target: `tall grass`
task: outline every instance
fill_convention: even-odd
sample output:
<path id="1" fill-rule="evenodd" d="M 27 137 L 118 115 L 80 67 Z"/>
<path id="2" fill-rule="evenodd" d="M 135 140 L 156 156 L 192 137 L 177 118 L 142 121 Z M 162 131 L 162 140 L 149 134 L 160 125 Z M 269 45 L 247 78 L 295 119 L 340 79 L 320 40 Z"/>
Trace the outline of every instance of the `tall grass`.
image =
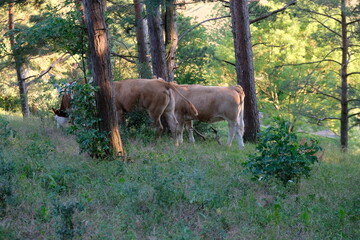
<path id="1" fill-rule="evenodd" d="M 125 163 L 118 161 L 94 161 L 85 154 L 79 155 L 79 149 L 73 138 L 57 128 L 51 119 L 33 119 L 23 120 L 17 116 L 1 115 L 9 121 L 9 125 L 16 133 L 2 152 L 2 161 L 13 164 L 12 189 L 12 196 L 7 200 L 6 213 L 0 220 L 0 239 L 57 239 L 63 236 L 74 239 L 360 239 L 360 156 L 354 151 L 344 156 L 337 148 L 337 142 L 325 139 L 319 139 L 325 150 L 323 158 L 313 169 L 309 178 L 301 180 L 300 188 L 297 193 L 277 182 L 264 183 L 251 181 L 251 177 L 245 173 L 241 164 L 254 149 L 255 145 L 247 144 L 244 150 L 239 151 L 234 143 L 232 147 L 220 146 L 212 138 L 204 142 L 200 140 L 194 145 L 186 143 L 179 147 L 175 147 L 172 140 L 166 137 L 156 142 L 151 136 L 140 134 L 127 138 L 125 147 L 130 161 Z M 225 139 L 227 133 L 222 130 L 221 135 Z M 67 209 L 69 212 L 62 212 L 58 209 Z"/>

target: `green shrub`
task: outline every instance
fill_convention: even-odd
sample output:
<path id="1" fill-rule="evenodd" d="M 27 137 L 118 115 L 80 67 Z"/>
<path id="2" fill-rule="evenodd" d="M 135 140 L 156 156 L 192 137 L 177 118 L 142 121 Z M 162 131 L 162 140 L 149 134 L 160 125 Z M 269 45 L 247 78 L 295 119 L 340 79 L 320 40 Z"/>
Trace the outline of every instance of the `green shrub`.
<path id="1" fill-rule="evenodd" d="M 68 166 L 60 166 L 60 167 L 43 173 L 40 177 L 41 186 L 45 189 L 52 192 L 59 194 L 71 190 L 72 186 L 73 186 L 76 179 L 78 177 L 76 169 Z"/>
<path id="2" fill-rule="evenodd" d="M 6 215 L 6 211 L 7 203 L 8 198 L 13 195 L 12 184 L 12 179 L 14 172 L 14 164 L 10 162 L 5 162 L 4 160 L 0 159 L 0 217 L 2 217 Z"/>
<path id="3" fill-rule="evenodd" d="M 274 177 L 278 179 L 285 185 L 290 181 L 298 182 L 302 176 L 309 176 L 311 169 L 311 165 L 318 161 L 316 154 L 321 149 L 316 140 L 312 139 L 303 143 L 299 143 L 297 135 L 290 131 L 291 127 L 289 123 L 279 118 L 275 118 L 275 122 L 278 126 L 267 128 L 264 132 L 260 134 L 259 144 L 257 145 L 255 154 L 249 155 L 249 159 L 243 164 L 253 175 L 255 179 L 267 179 L 270 177 Z"/>
<path id="4" fill-rule="evenodd" d="M 64 203 L 61 203 L 57 202 L 54 204 L 53 215 L 56 219 L 56 226 L 55 224 L 56 232 L 57 236 L 58 234 L 58 239 L 64 240 L 68 240 L 73 239 L 76 235 L 80 236 L 83 232 L 81 225 L 77 226 L 76 222 L 74 222 L 73 215 L 74 215 L 76 211 L 83 211 L 84 207 L 83 204 L 79 203 L 80 202 L 70 200 Z"/>
<path id="5" fill-rule="evenodd" d="M 71 103 L 72 107 L 70 114 L 70 119 L 72 119 L 73 124 L 69 127 L 68 132 L 72 134 L 76 135 L 76 141 L 79 143 L 80 151 L 89 153 L 90 156 L 96 158 L 104 158 L 108 157 L 108 153 L 111 149 L 109 144 L 108 133 L 99 130 L 99 123 L 101 120 L 97 115 L 96 105 L 95 100 L 95 95 L 96 87 L 90 84 L 75 84 L 72 88 L 73 93 L 73 98 Z"/>
<path id="6" fill-rule="evenodd" d="M 10 138 L 15 132 L 8 126 L 9 122 L 5 119 L 2 117 L 0 117 L 0 148 L 5 146 L 10 143 Z"/>

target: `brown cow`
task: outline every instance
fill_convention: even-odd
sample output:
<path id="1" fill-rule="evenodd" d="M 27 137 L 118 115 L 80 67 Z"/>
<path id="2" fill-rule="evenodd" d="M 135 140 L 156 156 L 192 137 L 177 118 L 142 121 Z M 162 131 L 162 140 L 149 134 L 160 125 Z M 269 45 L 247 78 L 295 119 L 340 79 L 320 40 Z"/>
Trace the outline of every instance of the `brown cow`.
<path id="1" fill-rule="evenodd" d="M 69 116 L 67 111 L 71 108 L 71 94 L 69 93 L 64 93 L 61 100 L 61 104 L 59 109 L 56 109 L 52 108 L 52 110 L 55 114 L 55 120 L 57 123 L 57 127 L 67 127 L 68 122 L 69 122 L 68 118 Z"/>
<path id="2" fill-rule="evenodd" d="M 243 139 L 244 127 L 243 114 L 245 94 L 241 86 L 231 86 L 227 87 L 213 86 L 187 85 L 178 85 L 179 92 L 194 105 L 198 112 L 197 116 L 191 114 L 188 110 L 188 108 L 184 103 L 183 99 L 176 96 L 175 115 L 179 123 L 178 143 L 183 143 L 183 132 L 185 122 L 188 128 L 190 142 L 196 142 L 193 135 L 192 120 L 198 120 L 204 122 L 214 122 L 224 120 L 228 121 L 229 131 L 227 144 L 230 146 L 235 134 L 238 141 L 239 150 L 244 147 Z"/>
<path id="3" fill-rule="evenodd" d="M 177 143 L 177 129 L 178 123 L 175 117 L 174 111 L 175 109 L 175 97 L 181 98 L 184 104 L 184 106 L 192 115 L 197 116 L 197 109 L 177 91 L 177 84 L 165 82 L 163 79 L 128 79 L 114 83 L 114 89 L 116 98 L 115 101 L 119 120 L 122 121 L 124 117 L 124 113 L 132 111 L 137 107 L 139 107 L 146 110 L 157 129 L 157 137 L 161 135 L 163 128 L 160 118 L 164 116 Z"/>

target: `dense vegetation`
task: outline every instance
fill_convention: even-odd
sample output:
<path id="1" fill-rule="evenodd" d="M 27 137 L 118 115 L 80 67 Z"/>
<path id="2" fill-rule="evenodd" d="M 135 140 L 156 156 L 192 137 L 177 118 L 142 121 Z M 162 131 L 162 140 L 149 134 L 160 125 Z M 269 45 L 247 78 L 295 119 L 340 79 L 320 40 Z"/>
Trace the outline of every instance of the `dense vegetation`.
<path id="1" fill-rule="evenodd" d="M 32 118 L 25 121 L 20 117 L 13 115 L 1 115 L 1 158 L 0 162 L 1 188 L 8 188 L 6 196 L 0 199 L 6 207 L 2 212 L 0 231 L 1 239 L 105 239 L 294 239 L 359 239 L 360 207 L 359 190 L 360 178 L 359 171 L 360 165 L 359 150 L 343 155 L 334 139 L 318 138 L 325 151 L 319 163 L 315 164 L 309 178 L 301 179 L 299 187 L 295 189 L 291 184 L 284 186 L 275 180 L 268 182 L 250 180 L 252 176 L 246 173 L 242 163 L 254 152 L 255 146 L 247 143 L 244 150 L 239 151 L 235 145 L 231 147 L 220 146 L 213 138 L 203 143 L 200 139 L 195 145 L 187 144 L 177 148 L 166 138 L 156 143 L 152 141 L 154 135 L 137 133 L 124 142 L 130 162 L 126 163 L 119 161 L 95 161 L 85 154 L 79 155 L 79 150 L 75 141 L 71 136 L 65 135 L 63 130 L 55 128 L 51 119 Z M 221 124 L 215 126 L 221 130 L 220 136 L 226 139 L 226 127 Z M 300 138 L 309 137 L 303 134 Z"/>

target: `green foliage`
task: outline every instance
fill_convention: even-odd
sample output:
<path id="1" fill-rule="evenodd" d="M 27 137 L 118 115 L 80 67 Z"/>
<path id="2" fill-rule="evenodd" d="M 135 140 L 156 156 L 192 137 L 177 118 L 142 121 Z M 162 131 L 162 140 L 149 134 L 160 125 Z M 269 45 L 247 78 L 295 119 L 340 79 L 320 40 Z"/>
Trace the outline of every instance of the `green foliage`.
<path id="1" fill-rule="evenodd" d="M 49 52 L 66 52 L 73 55 L 78 54 L 82 54 L 86 52 L 87 44 L 86 36 L 83 28 L 80 22 L 81 16 L 81 12 L 73 10 L 68 12 L 64 15 L 57 12 L 57 8 L 52 9 L 49 7 L 48 12 L 47 12 L 36 20 L 41 20 L 30 27 L 25 27 L 22 29 L 16 29 L 12 32 L 8 32 L 7 35 L 12 34 L 16 34 L 16 43 L 14 49 L 18 55 L 21 55 L 24 61 L 28 61 L 27 56 L 45 54 Z"/>
<path id="2" fill-rule="evenodd" d="M 4 109 L 6 111 L 10 111 L 15 112 L 20 110 L 20 101 L 19 97 L 12 96 L 8 96 L 5 95 L 1 96 L 0 97 L 0 108 Z"/>
<path id="3" fill-rule="evenodd" d="M 259 143 L 256 148 L 256 153 L 249 156 L 249 158 L 243 165 L 253 174 L 254 179 L 258 179 L 274 177 L 278 179 L 285 185 L 291 181 L 298 182 L 302 176 L 309 176 L 313 164 L 318 161 L 316 154 L 321 148 L 316 140 L 310 140 L 310 144 L 306 141 L 303 143 L 299 143 L 297 135 L 291 131 L 291 127 L 289 123 L 284 120 L 279 118 L 275 119 L 276 126 L 267 128 L 264 132 L 260 134 L 260 138 Z"/>
<path id="4" fill-rule="evenodd" d="M 106 158 L 111 150 L 108 137 L 108 133 L 99 131 L 99 122 L 102 120 L 98 118 L 96 107 L 95 96 L 96 88 L 90 84 L 74 84 L 71 90 L 73 93 L 73 98 L 71 102 L 71 108 L 69 116 L 73 124 L 69 127 L 68 132 L 72 134 L 76 135 L 76 141 L 79 143 L 80 151 L 89 153 L 91 157 L 98 158 Z"/>
<path id="5" fill-rule="evenodd" d="M 183 84 L 208 84 L 207 73 L 207 68 L 209 63 L 213 60 L 214 50 L 214 46 L 208 43 L 209 37 L 206 32 L 204 27 L 201 26 L 185 35 L 179 43 L 177 53 L 178 68 L 176 70 L 176 82 Z M 180 15 L 177 17 L 178 31 L 179 33 L 184 32 L 194 26 L 195 24 L 191 23 L 191 18 Z"/>
<path id="6" fill-rule="evenodd" d="M 303 178 L 297 193 L 291 192 L 287 186 L 270 182 L 253 182 L 250 175 L 243 174 L 244 168 L 241 163 L 246 160 L 247 155 L 254 152 L 255 145 L 247 144 L 240 153 L 236 146 L 228 147 L 220 146 L 214 141 L 199 141 L 195 144 L 185 144 L 176 148 L 167 137 L 157 141 L 146 142 L 139 138 L 129 138 L 125 146 L 130 162 L 114 161 L 92 161 L 87 154 L 79 155 L 75 140 L 52 125 L 31 119 L 24 120 L 19 116 L 9 118 L 13 129 L 17 131 L 15 143 L 4 148 L 3 158 L 5 162 L 14 164 L 14 171 L 11 171 L 11 182 L 12 198 L 7 197 L 6 216 L 1 220 L 10 224 L 0 225 L 0 235 L 6 239 L 145 239 L 149 237 L 157 239 L 325 239 L 337 236 L 347 239 L 359 239 L 360 233 L 359 227 L 360 220 L 359 189 L 355 187 L 360 179 L 358 172 L 360 165 L 358 152 L 344 154 L 337 150 L 335 140 L 318 137 L 321 143 L 326 149 L 321 164 L 317 164 L 308 178 Z M 48 141 L 57 148 L 48 157 L 30 157 L 24 147 L 34 143 L 39 146 Z M 213 126 L 226 136 L 227 132 L 226 123 Z M 14 201 L 20 203 L 16 208 L 11 206 Z"/>
<path id="7" fill-rule="evenodd" d="M 73 217 L 76 212 L 80 212 L 83 211 L 84 207 L 80 202 L 71 200 L 64 203 L 61 203 L 57 202 L 54 204 L 53 213 L 52 211 L 53 216 L 57 219 L 56 226 L 55 224 L 56 233 L 61 240 L 70 240 L 74 238 L 76 236 L 80 236 L 83 232 L 83 228 L 82 230 L 81 225 L 77 226 L 74 222 Z"/>
<path id="8" fill-rule="evenodd" d="M 7 202 L 9 198 L 9 197 L 13 195 L 12 180 L 14 172 L 14 164 L 10 162 L 7 162 L 0 158 L 0 216 L 1 218 L 5 216 L 6 214 Z"/>
<path id="9" fill-rule="evenodd" d="M 58 194 L 70 191 L 74 181 L 76 179 L 77 175 L 77 170 L 74 169 L 70 167 L 64 166 L 63 166 L 47 173 L 44 173 L 39 176 L 41 182 L 41 186 L 45 189 L 51 192 Z"/>
<path id="10" fill-rule="evenodd" d="M 16 131 L 15 131 L 10 127 L 9 126 L 9 121 L 8 121 L 4 118 L 0 116 L 0 154 L 3 147 L 4 147 L 10 143 L 10 137 L 12 137 L 15 133 L 16 135 Z"/>

